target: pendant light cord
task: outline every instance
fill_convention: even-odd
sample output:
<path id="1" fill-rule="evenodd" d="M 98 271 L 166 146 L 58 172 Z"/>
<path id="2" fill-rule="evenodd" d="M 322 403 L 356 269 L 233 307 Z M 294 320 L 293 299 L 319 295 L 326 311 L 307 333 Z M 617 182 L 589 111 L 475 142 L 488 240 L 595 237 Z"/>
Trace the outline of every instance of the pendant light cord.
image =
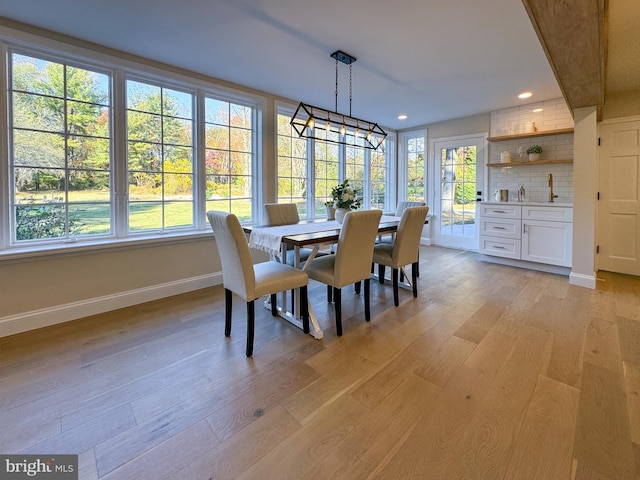
<path id="1" fill-rule="evenodd" d="M 338 58 L 336 57 L 336 67 L 335 94 L 335 113 L 339 112 L 338 111 Z"/>

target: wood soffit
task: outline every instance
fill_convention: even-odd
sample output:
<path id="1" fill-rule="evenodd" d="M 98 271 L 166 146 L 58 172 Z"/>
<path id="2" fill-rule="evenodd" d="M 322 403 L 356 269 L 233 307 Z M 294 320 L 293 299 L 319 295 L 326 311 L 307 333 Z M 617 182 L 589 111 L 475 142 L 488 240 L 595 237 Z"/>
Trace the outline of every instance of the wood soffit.
<path id="1" fill-rule="evenodd" d="M 564 97 L 571 110 L 582 107 L 597 106 L 600 115 L 605 96 L 607 57 L 608 0 L 522 0 L 531 21 L 551 66 Z"/>

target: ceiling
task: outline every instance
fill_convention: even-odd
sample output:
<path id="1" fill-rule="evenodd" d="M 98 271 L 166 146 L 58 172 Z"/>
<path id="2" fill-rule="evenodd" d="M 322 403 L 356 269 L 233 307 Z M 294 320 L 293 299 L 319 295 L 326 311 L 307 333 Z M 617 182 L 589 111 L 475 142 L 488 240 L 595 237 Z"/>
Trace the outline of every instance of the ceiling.
<path id="1" fill-rule="evenodd" d="M 325 0 L 318 2 L 290 0 L 142 0 L 129 2 L 109 0 L 0 0 L 0 13 L 5 17 L 207 75 L 289 99 L 334 110 L 336 62 L 329 54 L 340 49 L 357 58 L 352 67 L 352 115 L 376 122 L 387 128 L 405 129 L 517 105 L 519 92 L 530 90 L 535 94 L 527 103 L 561 97 L 562 93 L 522 2 L 511 0 L 488 0 L 481 2 L 462 0 L 348 0 Z M 349 114 L 349 67 L 340 63 L 338 111 Z M 409 116 L 403 121 L 397 118 L 400 113 Z M 638 0 L 614 0 L 618 2 L 634 2 Z"/>

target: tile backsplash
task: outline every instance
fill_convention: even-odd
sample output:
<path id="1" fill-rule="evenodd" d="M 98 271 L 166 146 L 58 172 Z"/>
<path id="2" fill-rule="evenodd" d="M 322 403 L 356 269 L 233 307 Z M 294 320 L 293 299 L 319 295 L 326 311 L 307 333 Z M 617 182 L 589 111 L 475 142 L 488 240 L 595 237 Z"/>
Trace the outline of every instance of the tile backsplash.
<path id="1" fill-rule="evenodd" d="M 510 198 L 517 199 L 517 192 L 520 185 L 525 185 L 526 201 L 547 202 L 549 190 L 547 181 L 549 172 L 553 174 L 553 192 L 559 196 L 553 201 L 570 204 L 573 200 L 573 164 L 551 164 L 549 165 L 538 165 L 514 167 L 490 168 L 489 190 L 486 200 L 493 201 L 495 190 L 506 189 L 510 190 Z"/>
<path id="2" fill-rule="evenodd" d="M 500 163 L 501 152 L 509 151 L 512 162 L 522 163 L 522 165 L 489 168 L 489 188 L 485 200 L 494 200 L 494 190 L 508 189 L 511 197 L 517 197 L 518 186 L 525 185 L 526 201 L 547 201 L 549 192 L 547 179 L 550 172 L 553 176 L 553 192 L 558 195 L 557 202 L 573 202 L 573 164 L 557 164 L 525 165 L 528 161 L 526 151 L 529 146 L 537 144 L 543 147 L 541 160 L 573 159 L 573 134 L 561 134 L 527 138 L 518 138 L 495 142 L 490 142 L 489 155 L 489 163 Z M 524 134 L 527 127 L 531 128 L 530 122 L 534 122 L 537 132 L 574 127 L 573 120 L 564 100 L 560 98 L 491 112 L 491 137 Z M 534 108 L 543 110 L 538 112 L 533 112 Z"/>

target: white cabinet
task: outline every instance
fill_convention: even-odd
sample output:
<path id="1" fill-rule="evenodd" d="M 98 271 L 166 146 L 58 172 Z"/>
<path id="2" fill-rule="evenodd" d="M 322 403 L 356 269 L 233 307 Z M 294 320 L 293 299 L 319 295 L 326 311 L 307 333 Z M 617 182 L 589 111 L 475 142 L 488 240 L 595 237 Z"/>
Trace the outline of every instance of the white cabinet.
<path id="1" fill-rule="evenodd" d="M 562 207 L 534 207 L 522 206 L 522 230 L 521 259 L 541 263 L 570 267 L 572 262 L 572 208 Z"/>
<path id="2" fill-rule="evenodd" d="M 572 241 L 572 208 L 541 205 L 525 205 L 480 203 L 480 252 L 486 255 L 566 267 L 571 267 Z"/>
<path id="3" fill-rule="evenodd" d="M 521 254 L 521 205 L 500 205 L 480 203 L 480 252 L 484 254 L 514 259 L 519 259 Z"/>

